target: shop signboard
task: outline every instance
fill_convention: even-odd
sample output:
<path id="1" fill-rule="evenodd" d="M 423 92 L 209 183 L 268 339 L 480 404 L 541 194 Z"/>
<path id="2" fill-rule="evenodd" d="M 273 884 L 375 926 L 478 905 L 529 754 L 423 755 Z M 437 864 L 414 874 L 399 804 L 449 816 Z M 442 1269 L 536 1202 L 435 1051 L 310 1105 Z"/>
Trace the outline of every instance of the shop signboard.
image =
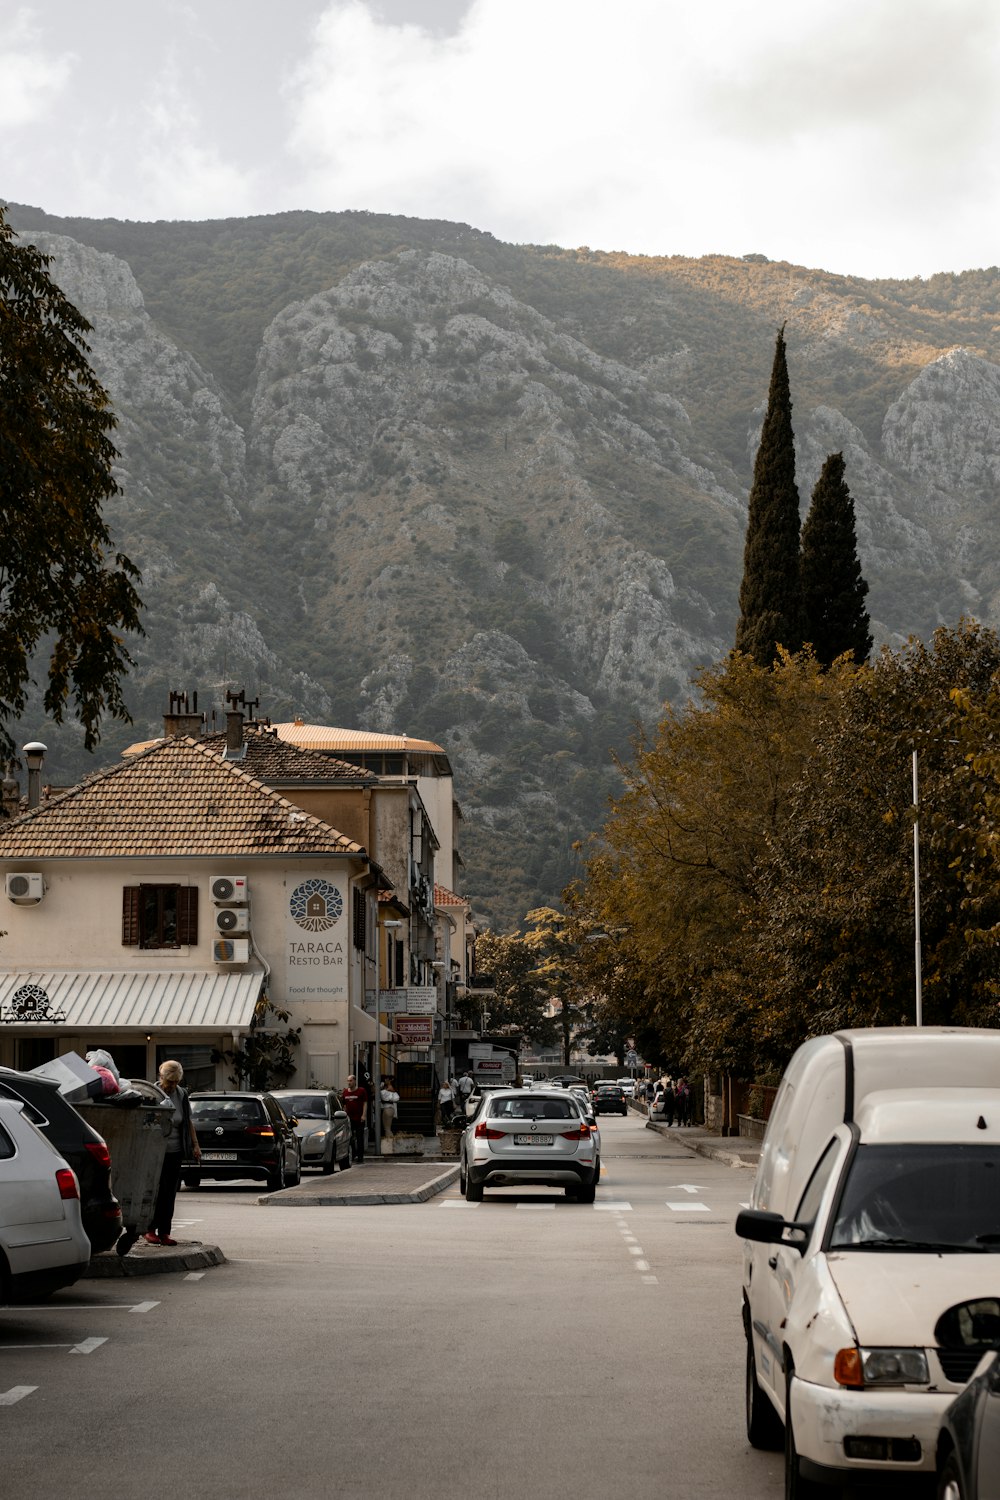
<path id="1" fill-rule="evenodd" d="M 401 1042 L 414 1046 L 432 1045 L 434 1021 L 432 1016 L 397 1015 L 393 1022 L 393 1027 Z"/>

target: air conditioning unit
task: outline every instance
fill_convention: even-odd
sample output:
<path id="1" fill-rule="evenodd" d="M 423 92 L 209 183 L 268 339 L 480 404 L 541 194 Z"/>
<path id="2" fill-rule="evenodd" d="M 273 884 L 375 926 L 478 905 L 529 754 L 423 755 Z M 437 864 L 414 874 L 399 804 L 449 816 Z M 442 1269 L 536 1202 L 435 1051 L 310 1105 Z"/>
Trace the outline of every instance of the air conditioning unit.
<path id="1" fill-rule="evenodd" d="M 250 959 L 250 944 L 247 938 L 214 938 L 213 943 L 213 958 L 216 964 L 247 964 Z"/>
<path id="2" fill-rule="evenodd" d="M 224 875 L 210 877 L 211 899 L 218 904 L 233 905 L 244 904 L 249 901 L 249 892 L 248 877 L 244 875 Z"/>
<path id="3" fill-rule="evenodd" d="M 246 933 L 250 930 L 249 910 L 245 907 L 223 907 L 215 910 L 215 928 L 217 932 L 224 934 Z"/>
<path id="4" fill-rule="evenodd" d="M 43 899 L 45 888 L 42 873 L 10 873 L 5 876 L 5 891 L 9 900 L 16 904 L 37 904 Z"/>

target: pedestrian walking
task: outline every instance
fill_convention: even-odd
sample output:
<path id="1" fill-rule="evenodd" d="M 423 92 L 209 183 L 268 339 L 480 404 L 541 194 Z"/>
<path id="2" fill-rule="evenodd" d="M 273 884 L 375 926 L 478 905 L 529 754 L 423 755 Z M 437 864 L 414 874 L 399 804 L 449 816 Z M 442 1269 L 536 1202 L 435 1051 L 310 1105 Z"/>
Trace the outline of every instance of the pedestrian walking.
<path id="1" fill-rule="evenodd" d="M 386 1078 L 383 1083 L 381 1089 L 381 1122 L 383 1139 L 390 1137 L 395 1133 L 400 1097 L 392 1078 Z"/>
<path id="2" fill-rule="evenodd" d="M 183 1068 L 177 1060 L 168 1060 L 161 1064 L 158 1073 L 158 1084 L 173 1105 L 170 1130 L 166 1145 L 152 1221 L 144 1237 L 149 1244 L 171 1246 L 178 1242 L 171 1236 L 172 1221 L 183 1161 L 188 1154 L 196 1163 L 200 1161 L 201 1153 L 193 1123 L 187 1091 L 181 1087 Z"/>
<path id="3" fill-rule="evenodd" d="M 664 1121 L 667 1126 L 672 1126 L 675 1118 L 676 1104 L 676 1093 L 672 1080 L 668 1078 L 664 1082 L 663 1097 Z"/>
<path id="4" fill-rule="evenodd" d="M 345 1110 L 351 1123 L 352 1139 L 352 1157 L 355 1162 L 362 1163 L 364 1159 L 366 1120 L 369 1096 L 367 1090 L 358 1084 L 356 1075 L 352 1074 L 347 1077 L 347 1085 L 341 1095 Z"/>

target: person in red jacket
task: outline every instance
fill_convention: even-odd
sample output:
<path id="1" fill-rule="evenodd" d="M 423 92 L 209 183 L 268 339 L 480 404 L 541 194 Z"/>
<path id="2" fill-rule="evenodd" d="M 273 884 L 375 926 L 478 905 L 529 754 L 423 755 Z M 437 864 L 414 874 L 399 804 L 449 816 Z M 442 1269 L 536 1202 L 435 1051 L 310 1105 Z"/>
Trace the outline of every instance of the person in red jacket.
<path id="1" fill-rule="evenodd" d="M 352 1074 L 347 1077 L 347 1085 L 341 1094 L 345 1110 L 351 1122 L 352 1138 L 352 1155 L 355 1162 L 363 1162 L 364 1156 L 365 1129 L 368 1101 L 368 1093 L 364 1087 L 358 1085 L 356 1076 Z"/>

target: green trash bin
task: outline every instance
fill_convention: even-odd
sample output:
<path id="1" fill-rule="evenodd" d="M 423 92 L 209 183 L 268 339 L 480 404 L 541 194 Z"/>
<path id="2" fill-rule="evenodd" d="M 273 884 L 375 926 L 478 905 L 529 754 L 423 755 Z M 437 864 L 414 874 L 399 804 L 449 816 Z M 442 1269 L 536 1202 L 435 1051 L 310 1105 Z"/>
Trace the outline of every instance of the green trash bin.
<path id="1" fill-rule="evenodd" d="M 118 1255 L 124 1255 L 147 1228 L 153 1217 L 167 1140 L 170 1134 L 173 1104 L 163 1095 L 161 1100 L 145 1100 L 137 1106 L 116 1105 L 108 1102 L 87 1101 L 74 1106 L 84 1118 L 104 1139 L 110 1155 L 112 1189 L 121 1204 L 123 1232 L 115 1246 Z"/>

